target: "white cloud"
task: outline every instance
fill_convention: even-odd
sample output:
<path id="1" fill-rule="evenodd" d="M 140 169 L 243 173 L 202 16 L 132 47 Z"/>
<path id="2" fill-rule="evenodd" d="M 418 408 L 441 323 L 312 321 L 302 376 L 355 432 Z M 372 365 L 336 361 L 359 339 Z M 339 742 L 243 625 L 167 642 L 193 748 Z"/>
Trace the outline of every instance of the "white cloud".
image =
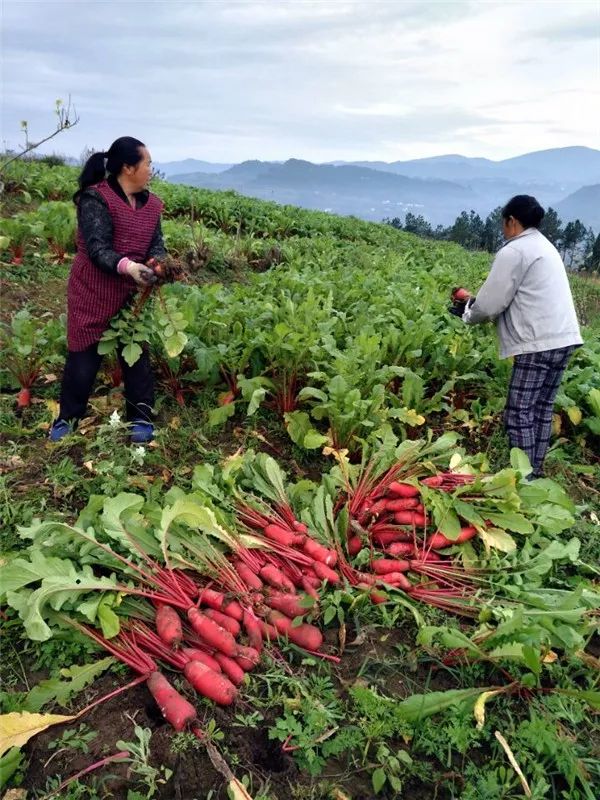
<path id="1" fill-rule="evenodd" d="M 600 146 L 600 31 L 600 5 L 588 2 L 451 2 L 296 0 L 292 2 L 130 2 L 4 0 L 1 66 L 4 87 L 2 139 L 15 146 L 19 139 L 19 121 L 27 118 L 33 138 L 51 128 L 54 99 L 70 92 L 82 118 L 79 126 L 55 140 L 54 148 L 76 155 L 87 145 L 105 149 L 116 136 L 129 133 L 147 141 L 156 160 L 172 160 L 188 156 L 218 161 L 299 157 L 311 160 L 398 159 L 452 152 L 501 158 L 536 149 L 574 144 Z"/>

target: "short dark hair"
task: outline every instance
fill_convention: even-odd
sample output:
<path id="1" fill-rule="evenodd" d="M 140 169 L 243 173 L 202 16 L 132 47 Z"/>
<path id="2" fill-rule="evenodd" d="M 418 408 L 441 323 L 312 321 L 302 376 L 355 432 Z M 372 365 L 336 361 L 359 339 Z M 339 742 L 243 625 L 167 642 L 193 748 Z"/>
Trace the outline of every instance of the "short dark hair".
<path id="1" fill-rule="evenodd" d="M 107 174 L 118 176 L 125 165 L 136 166 L 142 159 L 141 149 L 145 147 L 144 143 L 133 137 L 126 136 L 119 138 L 112 143 L 108 151 L 94 152 L 86 162 L 78 179 L 79 191 L 73 196 L 76 203 L 80 193 L 87 188 L 103 180 Z"/>
<path id="2" fill-rule="evenodd" d="M 518 221 L 525 229 L 533 227 L 539 228 L 545 212 L 535 197 L 527 195 L 517 195 L 510 199 L 502 210 L 502 218 L 506 220 L 511 217 Z"/>

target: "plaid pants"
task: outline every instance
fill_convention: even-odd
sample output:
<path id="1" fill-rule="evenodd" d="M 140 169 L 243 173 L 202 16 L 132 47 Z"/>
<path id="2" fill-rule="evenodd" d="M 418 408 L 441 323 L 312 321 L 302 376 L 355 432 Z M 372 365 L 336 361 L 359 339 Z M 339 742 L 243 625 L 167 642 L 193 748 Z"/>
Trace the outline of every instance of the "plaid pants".
<path id="1" fill-rule="evenodd" d="M 504 421 L 511 447 L 517 447 L 523 450 L 528 456 L 533 469 L 533 476 L 538 477 L 542 474 L 541 469 L 550 440 L 554 402 L 564 371 L 575 346 L 569 346 L 562 348 L 540 352 L 523 354 L 515 356 L 504 416 Z"/>

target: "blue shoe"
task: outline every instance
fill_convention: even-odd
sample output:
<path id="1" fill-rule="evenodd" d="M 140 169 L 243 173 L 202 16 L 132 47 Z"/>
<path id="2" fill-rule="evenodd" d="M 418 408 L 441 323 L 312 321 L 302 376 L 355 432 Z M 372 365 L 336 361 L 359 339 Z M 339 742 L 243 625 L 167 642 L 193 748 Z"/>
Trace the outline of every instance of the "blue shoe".
<path id="1" fill-rule="evenodd" d="M 152 441 L 154 437 L 154 427 L 152 423 L 139 419 L 133 421 L 131 424 L 131 442 L 137 444 L 143 444 Z"/>
<path id="2" fill-rule="evenodd" d="M 49 434 L 49 438 L 51 442 L 58 442 L 73 431 L 73 427 L 66 420 L 60 419 L 56 419 L 52 424 Z"/>

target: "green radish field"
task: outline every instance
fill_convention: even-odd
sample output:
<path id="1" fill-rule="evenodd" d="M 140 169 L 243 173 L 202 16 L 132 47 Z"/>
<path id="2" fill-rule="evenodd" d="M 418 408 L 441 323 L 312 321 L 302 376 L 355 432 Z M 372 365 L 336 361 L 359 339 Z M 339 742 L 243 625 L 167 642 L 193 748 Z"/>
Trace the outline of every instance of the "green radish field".
<path id="1" fill-rule="evenodd" d="M 65 353 L 65 289 L 74 247 L 77 169 L 39 161 L 13 163 L 4 175 L 0 229 L 2 354 L 0 364 L 0 628 L 1 632 L 0 791 L 8 798 L 238 800 L 434 800 L 595 800 L 600 794 L 600 284 L 583 273 L 570 276 L 585 342 L 570 361 L 557 400 L 545 478 L 528 482 L 529 465 L 523 452 L 509 449 L 501 423 L 511 364 L 498 359 L 493 325 L 470 328 L 446 312 L 452 286 L 479 288 L 492 258 L 451 244 L 422 240 L 392 227 L 156 181 L 152 187 L 165 203 L 163 230 L 170 262 L 181 278 L 140 297 L 114 320 L 99 345 L 105 357 L 87 415 L 75 433 L 53 446 L 46 439 L 55 414 Z M 129 444 L 117 351 L 132 362 L 149 346 L 157 382 L 156 439 L 148 446 Z"/>

